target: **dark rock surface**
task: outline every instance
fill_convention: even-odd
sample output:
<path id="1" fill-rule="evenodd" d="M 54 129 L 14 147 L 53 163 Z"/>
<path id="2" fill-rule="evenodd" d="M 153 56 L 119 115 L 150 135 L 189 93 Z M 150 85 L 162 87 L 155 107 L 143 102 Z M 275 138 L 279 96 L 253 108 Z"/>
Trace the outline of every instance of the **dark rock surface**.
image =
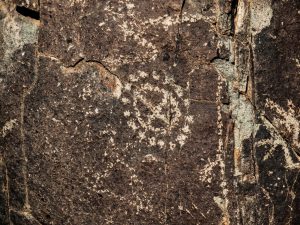
<path id="1" fill-rule="evenodd" d="M 101 0 L 42 0 L 38 1 L 4 0 L 0 3 L 0 188 L 0 224 L 26 225 L 45 224 L 99 225 L 110 224 L 172 224 L 176 225 L 219 224 L 289 224 L 300 225 L 300 182 L 298 177 L 300 169 L 300 75 L 300 2 L 296 0 L 275 1 L 219 0 L 152 0 Z"/>

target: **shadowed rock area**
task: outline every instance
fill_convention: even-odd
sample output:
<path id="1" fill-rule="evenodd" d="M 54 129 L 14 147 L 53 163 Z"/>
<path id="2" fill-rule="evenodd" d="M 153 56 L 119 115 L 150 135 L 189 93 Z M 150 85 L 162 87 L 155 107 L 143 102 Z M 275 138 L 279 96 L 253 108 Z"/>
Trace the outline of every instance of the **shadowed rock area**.
<path id="1" fill-rule="evenodd" d="M 0 8 L 0 224 L 7 225 L 192 225 L 212 224 L 221 225 L 300 225 L 300 219 L 300 37 L 300 0 L 126 0 L 1 0 Z"/>

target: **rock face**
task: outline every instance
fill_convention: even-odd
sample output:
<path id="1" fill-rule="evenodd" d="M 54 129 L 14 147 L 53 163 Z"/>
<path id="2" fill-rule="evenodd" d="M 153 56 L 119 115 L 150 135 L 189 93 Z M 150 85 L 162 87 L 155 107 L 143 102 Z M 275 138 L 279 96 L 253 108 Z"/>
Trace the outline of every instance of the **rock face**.
<path id="1" fill-rule="evenodd" d="M 300 224 L 300 111 L 300 0 L 163 0 L 64 0 L 2 0 L 0 6 L 0 225 L 68 224 L 72 225 L 137 224 L 154 225 L 241 224 L 245 225 L 286 224 Z"/>

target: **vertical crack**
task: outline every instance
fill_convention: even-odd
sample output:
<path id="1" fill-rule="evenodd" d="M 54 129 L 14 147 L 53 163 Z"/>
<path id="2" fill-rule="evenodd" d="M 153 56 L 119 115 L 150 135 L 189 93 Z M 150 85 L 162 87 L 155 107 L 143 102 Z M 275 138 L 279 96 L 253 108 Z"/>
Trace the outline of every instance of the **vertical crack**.
<path id="1" fill-rule="evenodd" d="M 180 49 L 180 45 L 182 40 L 180 33 L 180 29 L 182 22 L 183 9 L 185 5 L 186 1 L 187 0 L 183 0 L 181 4 L 181 7 L 179 15 L 179 23 L 177 27 L 177 31 L 175 39 L 175 65 L 178 61 L 178 57 Z M 165 219 L 164 224 L 167 224 L 168 215 L 167 214 L 168 193 L 169 192 L 168 175 L 168 154 L 166 146 L 165 149 L 165 156 L 164 169 L 166 185 L 165 196 L 164 212 L 165 216 L 164 221 Z M 168 131 L 169 135 L 167 136 L 170 136 L 170 129 L 173 117 L 172 112 L 171 99 L 170 95 L 168 101 L 169 107 L 168 111 L 169 119 L 169 127 Z"/>
<path id="2" fill-rule="evenodd" d="M 169 94 L 168 99 L 168 116 L 169 122 L 168 120 L 169 124 L 169 129 L 171 129 L 173 116 L 172 107 L 171 100 L 172 102 L 171 97 Z"/>
<path id="3" fill-rule="evenodd" d="M 24 120 L 25 102 L 26 95 L 23 91 L 21 98 L 20 113 L 20 131 L 21 141 L 21 145 L 22 163 L 22 172 L 24 181 L 25 197 L 25 202 L 23 207 L 25 211 L 29 210 L 30 206 L 29 208 L 28 191 L 28 186 L 27 163 L 27 159 L 25 145 L 25 137 L 24 124 Z"/>
<path id="4" fill-rule="evenodd" d="M 250 95 L 252 104 L 253 104 L 254 108 L 256 108 L 255 90 L 255 80 L 254 76 L 255 74 L 254 59 L 254 55 L 253 46 L 251 45 L 255 44 L 253 42 L 253 36 L 254 35 L 250 34 L 250 77 L 251 91 Z"/>
<path id="5" fill-rule="evenodd" d="M 26 104 L 25 106 L 26 97 L 31 94 L 32 91 L 36 85 L 36 84 L 38 80 L 38 72 L 39 60 L 37 51 L 36 50 L 35 57 L 36 61 L 34 64 L 34 74 L 33 81 L 29 88 L 27 90 L 23 90 L 23 92 L 21 96 L 20 109 L 20 126 L 21 146 L 21 152 L 23 161 L 22 162 L 22 172 L 24 181 L 25 197 L 25 202 L 23 208 L 24 212 L 30 212 L 29 196 L 28 185 L 28 160 L 26 151 L 25 140 L 25 131 L 24 122 L 25 112 Z"/>
<path id="6" fill-rule="evenodd" d="M 251 33 L 251 31 L 248 32 L 250 32 L 249 51 L 249 61 L 250 65 L 248 80 L 249 78 L 246 88 L 246 92 L 249 98 L 249 100 L 253 107 L 254 113 L 258 112 L 257 111 L 256 107 L 255 92 L 255 80 L 254 76 L 255 74 L 254 65 L 254 61 L 253 42 L 253 36 Z M 257 185 L 259 185 L 259 173 L 257 164 L 256 149 L 254 146 L 254 140 L 255 142 L 254 134 L 253 132 L 252 137 L 252 147 L 251 151 L 253 167 L 253 171 L 255 179 Z M 257 123 L 257 119 L 258 118 L 254 117 L 254 124 Z"/>
<path id="7" fill-rule="evenodd" d="M 235 22 L 236 16 L 238 5 L 238 0 L 232 0 L 231 4 L 231 8 L 229 13 L 231 18 L 231 35 L 233 35 L 234 37 L 235 31 Z"/>
<path id="8" fill-rule="evenodd" d="M 5 177 L 6 187 L 7 203 L 8 211 L 7 209 L 8 216 L 9 224 L 11 224 L 10 211 L 10 200 L 9 185 L 9 180 L 7 168 L 5 165 L 5 175 L 6 179 Z"/>
<path id="9" fill-rule="evenodd" d="M 185 4 L 186 0 L 183 0 L 182 2 L 180 11 L 179 16 L 179 23 L 177 29 L 177 33 L 175 39 L 175 63 L 177 63 L 178 59 L 178 55 L 180 48 L 180 46 L 182 39 L 180 32 L 180 26 L 182 25 L 182 21 L 183 11 Z"/>
<path id="10" fill-rule="evenodd" d="M 2 160 L 0 157 L 0 165 L 3 169 L 4 175 L 4 190 L 3 190 L 5 197 L 5 202 L 2 204 L 4 204 L 6 208 L 5 211 L 6 216 L 7 214 L 7 219 L 10 225 L 12 224 L 11 220 L 10 211 L 10 201 L 9 184 L 9 180 L 7 167 L 5 162 L 5 158 L 3 155 Z"/>

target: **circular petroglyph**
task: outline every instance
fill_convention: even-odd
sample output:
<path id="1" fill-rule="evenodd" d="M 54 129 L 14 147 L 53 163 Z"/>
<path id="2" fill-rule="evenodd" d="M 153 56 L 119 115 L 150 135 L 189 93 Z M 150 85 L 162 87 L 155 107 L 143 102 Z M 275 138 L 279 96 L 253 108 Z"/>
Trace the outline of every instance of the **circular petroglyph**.
<path id="1" fill-rule="evenodd" d="M 161 71 L 160 72 L 152 71 L 150 74 L 143 71 L 138 71 L 137 74 L 131 74 L 129 77 L 130 83 L 127 83 L 124 88 L 126 93 L 124 94 L 128 97 L 121 97 L 122 103 L 132 109 L 124 111 L 124 116 L 128 118 L 127 122 L 128 126 L 138 134 L 139 141 L 146 141 L 149 146 L 168 147 L 166 148 L 173 149 L 177 145 L 181 147 L 183 146 L 190 132 L 189 124 L 194 120 L 188 114 L 190 103 L 188 99 L 188 95 L 189 83 L 185 89 L 175 83 L 171 75 Z M 160 137 L 165 137 L 168 135 L 170 142 L 165 144 L 165 140 L 160 139 Z"/>

